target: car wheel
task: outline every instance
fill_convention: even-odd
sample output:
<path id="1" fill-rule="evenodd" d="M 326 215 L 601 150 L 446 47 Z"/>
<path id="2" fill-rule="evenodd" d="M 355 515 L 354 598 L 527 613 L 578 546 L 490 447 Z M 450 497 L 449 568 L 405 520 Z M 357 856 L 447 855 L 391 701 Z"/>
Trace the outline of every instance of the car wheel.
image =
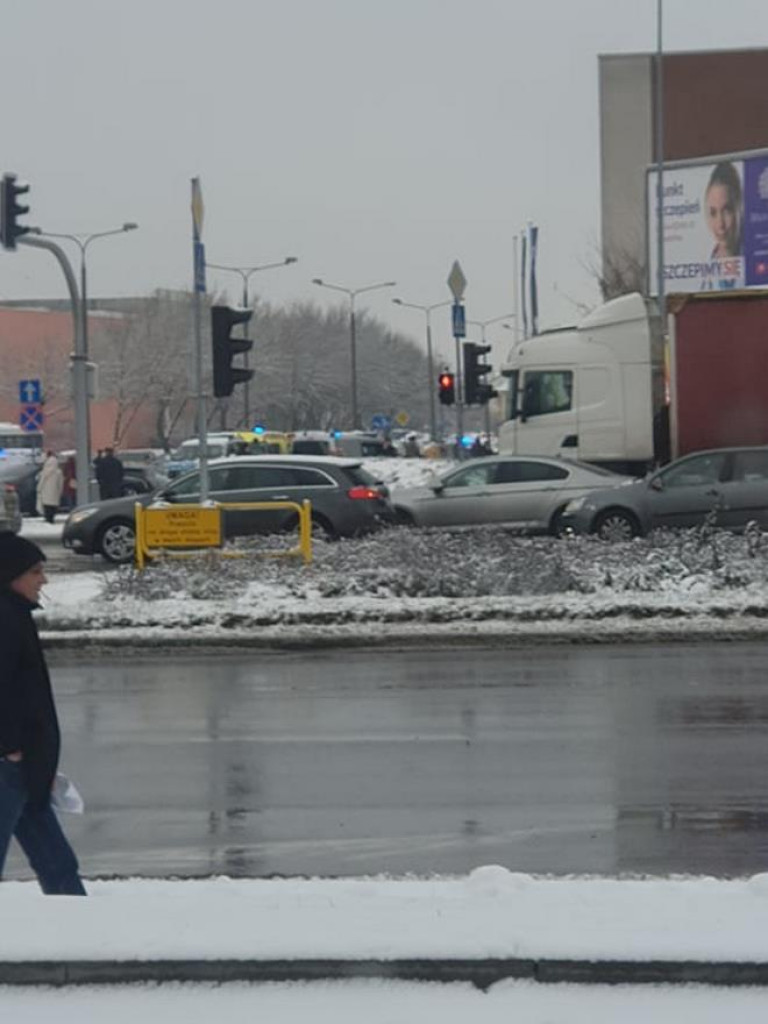
<path id="1" fill-rule="evenodd" d="M 107 522 L 100 531 L 96 545 L 97 550 L 107 561 L 117 564 L 123 564 L 133 561 L 135 554 L 135 528 L 132 521 L 124 519 L 115 519 Z"/>
<path id="2" fill-rule="evenodd" d="M 549 526 L 549 534 L 555 537 L 564 537 L 566 529 L 563 525 L 563 517 L 565 506 L 562 506 L 554 512 L 551 518 Z"/>
<path id="3" fill-rule="evenodd" d="M 641 531 L 638 521 L 632 513 L 619 508 L 604 510 L 595 520 L 594 531 L 601 539 L 610 542 L 616 542 L 627 541 L 639 535 Z"/>
<path id="4" fill-rule="evenodd" d="M 416 525 L 414 518 L 410 512 L 405 509 L 400 507 L 395 507 L 395 520 L 398 525 L 413 527 Z"/>
<path id="5" fill-rule="evenodd" d="M 312 514 L 311 532 L 313 541 L 319 540 L 326 541 L 336 540 L 338 535 L 332 524 L 321 515 Z"/>

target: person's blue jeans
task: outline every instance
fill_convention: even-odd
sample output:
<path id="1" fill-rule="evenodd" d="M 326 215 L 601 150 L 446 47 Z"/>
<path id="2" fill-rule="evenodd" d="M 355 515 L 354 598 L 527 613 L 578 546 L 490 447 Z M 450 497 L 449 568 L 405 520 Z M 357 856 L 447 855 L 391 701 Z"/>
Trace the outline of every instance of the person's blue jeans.
<path id="1" fill-rule="evenodd" d="M 11 838 L 15 836 L 36 876 L 44 893 L 54 895 L 86 895 L 79 873 L 79 866 L 75 855 L 61 828 L 55 813 L 49 805 L 42 809 L 31 807 L 28 802 L 26 786 L 20 764 L 0 758 L 0 873 L 1 877 Z"/>

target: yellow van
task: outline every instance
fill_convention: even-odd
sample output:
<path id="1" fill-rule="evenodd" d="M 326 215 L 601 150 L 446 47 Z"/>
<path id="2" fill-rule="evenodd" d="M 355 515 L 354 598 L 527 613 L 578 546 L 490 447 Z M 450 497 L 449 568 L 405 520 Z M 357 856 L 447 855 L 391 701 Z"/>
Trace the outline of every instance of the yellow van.
<path id="1" fill-rule="evenodd" d="M 236 431 L 233 440 L 233 448 L 241 441 L 245 446 L 242 454 L 289 454 L 291 450 L 291 438 L 285 433 L 277 431 L 265 431 L 261 432 L 247 431 Z"/>

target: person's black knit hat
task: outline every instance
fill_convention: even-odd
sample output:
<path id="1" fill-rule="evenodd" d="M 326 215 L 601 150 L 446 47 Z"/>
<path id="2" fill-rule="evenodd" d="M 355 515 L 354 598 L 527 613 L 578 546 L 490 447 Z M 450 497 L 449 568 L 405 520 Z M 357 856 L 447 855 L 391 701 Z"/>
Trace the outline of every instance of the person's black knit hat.
<path id="1" fill-rule="evenodd" d="M 37 564 L 46 560 L 46 555 L 36 544 L 11 532 L 0 532 L 0 586 L 6 586 Z"/>

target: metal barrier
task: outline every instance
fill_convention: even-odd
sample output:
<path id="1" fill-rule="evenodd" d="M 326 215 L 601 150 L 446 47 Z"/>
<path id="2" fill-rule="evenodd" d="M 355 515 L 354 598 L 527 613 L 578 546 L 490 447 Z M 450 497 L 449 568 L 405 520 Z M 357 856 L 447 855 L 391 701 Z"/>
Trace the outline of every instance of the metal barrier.
<path id="1" fill-rule="evenodd" d="M 257 502 L 212 502 L 206 505 L 192 504 L 173 504 L 143 507 L 140 503 L 135 503 L 135 562 L 138 569 L 143 570 L 148 559 L 159 555 L 176 558 L 192 557 L 202 548 L 221 548 L 223 542 L 221 514 L 223 510 L 264 510 L 289 509 L 298 512 L 299 542 L 297 546 L 285 550 L 258 552 L 230 550 L 219 550 L 219 556 L 225 558 L 241 558 L 257 554 L 262 557 L 302 557 L 306 565 L 312 561 L 311 520 L 311 503 L 305 499 L 301 504 L 289 501 Z M 196 550 L 175 550 L 179 548 L 190 548 Z"/>

